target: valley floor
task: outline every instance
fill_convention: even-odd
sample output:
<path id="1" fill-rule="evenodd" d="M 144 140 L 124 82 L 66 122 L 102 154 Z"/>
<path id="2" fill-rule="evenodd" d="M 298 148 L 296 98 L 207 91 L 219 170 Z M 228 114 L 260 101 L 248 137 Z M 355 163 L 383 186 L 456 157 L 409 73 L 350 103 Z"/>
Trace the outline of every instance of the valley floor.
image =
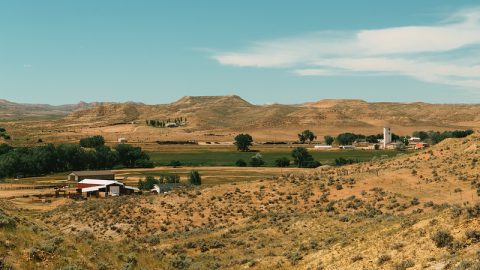
<path id="1" fill-rule="evenodd" d="M 0 199 L 0 265 L 23 269 L 313 269 L 480 269 L 480 170 L 477 163 L 480 157 L 480 136 L 475 134 L 465 139 L 449 139 L 430 149 L 405 155 L 346 166 L 306 170 L 266 168 L 261 175 L 252 168 L 241 169 L 218 167 L 203 168 L 202 174 L 217 174 L 217 177 L 205 178 L 206 185 L 196 188 L 186 187 L 161 195 L 143 195 L 81 201 L 63 199 L 52 202 L 53 206 L 45 208 L 30 208 L 19 198 L 12 200 Z M 141 175 L 162 173 L 161 168 L 119 172 L 129 182 Z M 224 181 L 220 180 L 251 174 L 249 181 Z M 180 173 L 191 168 L 178 168 Z"/>

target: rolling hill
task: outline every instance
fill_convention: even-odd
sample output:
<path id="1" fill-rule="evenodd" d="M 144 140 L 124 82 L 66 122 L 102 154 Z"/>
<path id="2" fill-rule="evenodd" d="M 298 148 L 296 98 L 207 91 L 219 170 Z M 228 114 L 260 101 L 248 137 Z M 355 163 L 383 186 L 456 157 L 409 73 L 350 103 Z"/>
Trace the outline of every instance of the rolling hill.
<path id="1" fill-rule="evenodd" d="M 323 100 L 316 102 L 297 105 L 254 105 L 237 96 L 201 96 L 197 97 L 187 96 L 171 104 L 159 105 L 148 105 L 136 103 L 108 104 L 97 106 L 93 108 L 72 113 L 69 118 L 79 122 L 103 122 L 122 121 L 126 122 L 137 120 L 173 118 L 177 116 L 183 116 L 188 118 L 193 126 L 202 129 L 231 128 L 247 127 L 251 128 L 300 126 L 304 125 L 361 126 L 440 126 L 444 127 L 471 126 L 480 123 L 480 105 L 411 103 L 390 103 L 384 102 L 370 103 L 360 100 Z"/>
<path id="2" fill-rule="evenodd" d="M 153 142 L 158 139 L 171 140 L 209 140 L 232 141 L 232 135 L 241 132 L 248 132 L 258 140 L 295 140 L 297 133 L 304 129 L 313 130 L 320 138 L 324 135 L 334 135 L 344 132 L 355 132 L 367 134 L 376 134 L 381 132 L 382 127 L 390 126 L 395 134 L 407 135 L 416 130 L 446 130 L 474 128 L 480 126 L 480 104 L 448 104 L 369 102 L 358 100 L 322 100 L 315 102 L 293 105 L 274 104 L 270 105 L 254 105 L 237 96 L 232 96 L 187 96 L 169 104 L 150 105 L 132 102 L 120 103 L 96 103 L 59 106 L 14 104 L 3 101 L 3 115 L 8 115 L 5 119 L 20 119 L 14 123 L 5 123 L 13 136 L 32 135 L 26 127 L 37 127 L 35 137 L 49 138 L 53 141 L 65 141 L 87 135 L 100 134 L 113 141 L 120 137 L 128 137 L 131 142 Z M 145 124 L 146 120 L 162 120 L 173 119 L 178 117 L 187 118 L 187 125 L 179 128 L 167 129 L 150 127 Z M 37 115 L 33 123 L 27 116 Z M 57 116 L 56 120 L 46 119 L 51 115 Z"/>

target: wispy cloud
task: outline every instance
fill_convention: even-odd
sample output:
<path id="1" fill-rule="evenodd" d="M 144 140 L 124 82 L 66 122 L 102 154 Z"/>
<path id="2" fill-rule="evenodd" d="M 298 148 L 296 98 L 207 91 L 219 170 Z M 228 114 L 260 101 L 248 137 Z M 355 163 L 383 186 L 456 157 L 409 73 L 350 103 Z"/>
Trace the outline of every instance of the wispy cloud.
<path id="1" fill-rule="evenodd" d="M 456 12 L 444 20 L 434 25 L 408 26 L 370 30 L 362 30 L 347 32 L 324 31 L 304 35 L 254 43 L 244 50 L 218 53 L 213 55 L 214 59 L 224 65 L 244 67 L 277 68 L 285 68 L 290 69 L 299 76 L 335 76 L 347 74 L 366 75 L 403 75 L 427 82 L 480 89 L 480 7 Z"/>

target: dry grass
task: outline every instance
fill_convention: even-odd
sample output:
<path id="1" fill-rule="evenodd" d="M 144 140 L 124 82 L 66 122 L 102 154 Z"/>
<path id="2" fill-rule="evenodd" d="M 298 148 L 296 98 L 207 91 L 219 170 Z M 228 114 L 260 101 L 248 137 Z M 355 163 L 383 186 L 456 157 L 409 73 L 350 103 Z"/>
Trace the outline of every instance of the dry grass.
<path id="1" fill-rule="evenodd" d="M 480 154 L 476 147 L 480 142 L 479 134 L 463 139 L 447 140 L 429 150 L 398 157 L 338 168 L 281 172 L 276 169 L 265 169 L 264 173 L 273 176 L 243 181 L 180 189 L 164 195 L 132 196 L 75 202 L 59 202 L 54 209 L 23 210 L 5 202 L 2 206 L 7 215 L 19 217 L 17 229 L 0 228 L 0 241 L 10 240 L 15 245 L 0 245 L 0 253 L 6 262 L 20 268 L 30 267 L 58 269 L 69 264 L 75 264 L 87 269 L 115 269 L 131 267 L 141 269 L 417 269 L 475 269 L 478 265 L 480 244 L 479 227 L 480 205 L 473 206 L 478 201 L 477 190 L 480 171 L 477 164 Z M 208 168 L 202 173 L 218 174 L 221 179 L 229 175 L 256 173 L 231 168 Z M 25 255 L 26 241 L 30 241 L 39 247 L 43 259 L 34 262 Z M 131 178 L 137 173 L 161 173 L 157 168 L 150 170 L 117 172 Z M 436 244 L 438 231 L 444 231 L 451 235 L 441 247 Z M 65 239 L 57 244 L 48 241 L 54 234 Z M 46 233 L 35 233 L 30 227 L 35 225 L 45 229 Z M 16 233 L 22 238 L 11 238 Z M 18 205 L 28 202 L 16 201 Z M 187 171 L 191 168 L 180 168 Z"/>

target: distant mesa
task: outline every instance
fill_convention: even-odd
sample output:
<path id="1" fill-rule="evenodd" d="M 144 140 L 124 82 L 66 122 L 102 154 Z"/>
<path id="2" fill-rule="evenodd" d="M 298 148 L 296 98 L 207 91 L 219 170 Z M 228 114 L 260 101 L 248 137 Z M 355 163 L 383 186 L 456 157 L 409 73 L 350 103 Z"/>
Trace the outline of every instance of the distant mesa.
<path id="1" fill-rule="evenodd" d="M 253 105 L 240 97 L 236 95 L 230 95 L 226 96 L 185 96 L 170 105 L 178 106 L 187 105 L 194 105 L 211 104 L 232 105 L 251 106 Z"/>

